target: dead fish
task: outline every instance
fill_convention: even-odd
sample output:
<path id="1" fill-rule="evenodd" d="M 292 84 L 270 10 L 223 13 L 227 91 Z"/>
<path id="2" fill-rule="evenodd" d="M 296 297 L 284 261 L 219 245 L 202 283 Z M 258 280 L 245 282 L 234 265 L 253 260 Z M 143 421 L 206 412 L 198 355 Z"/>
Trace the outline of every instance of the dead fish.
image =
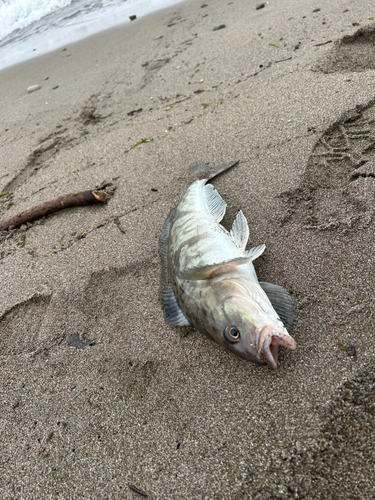
<path id="1" fill-rule="evenodd" d="M 296 343 L 286 330 L 291 328 L 294 317 L 293 300 L 285 289 L 280 286 L 264 282 L 259 282 L 252 262 L 264 252 L 265 244 L 246 250 L 249 234 L 248 224 L 243 212 L 239 211 L 229 232 L 220 223 L 225 214 L 226 204 L 214 187 L 206 183 L 220 173 L 233 166 L 236 162 L 219 167 L 206 178 L 192 183 L 178 205 L 167 217 L 160 239 L 160 252 L 167 283 L 162 294 L 162 299 L 165 321 L 172 325 L 190 325 L 242 358 L 260 364 L 267 364 L 273 368 L 277 367 L 279 345 L 292 350 L 296 348 Z M 201 174 L 205 167 L 197 165 L 195 170 Z"/>

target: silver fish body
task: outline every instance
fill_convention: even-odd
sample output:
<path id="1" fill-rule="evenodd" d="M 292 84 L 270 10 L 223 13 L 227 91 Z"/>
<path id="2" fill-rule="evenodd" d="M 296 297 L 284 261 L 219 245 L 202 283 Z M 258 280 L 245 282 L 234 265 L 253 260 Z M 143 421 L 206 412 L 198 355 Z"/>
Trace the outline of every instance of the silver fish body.
<path id="1" fill-rule="evenodd" d="M 286 329 L 280 315 L 287 326 L 291 326 L 293 319 L 293 302 L 288 293 L 281 287 L 267 283 L 259 283 L 252 261 L 263 253 L 265 244 L 245 251 L 249 233 L 247 222 L 242 212 L 238 213 L 230 233 L 220 223 L 225 213 L 226 205 L 213 186 L 205 179 L 196 181 L 190 186 L 175 210 L 171 212 L 165 223 L 160 241 L 162 261 L 165 268 L 168 283 L 163 292 L 164 315 L 167 322 L 174 325 L 191 325 L 240 357 L 259 364 L 268 364 L 275 369 L 277 365 L 277 354 L 279 345 L 292 349 L 296 348 L 295 342 Z"/>

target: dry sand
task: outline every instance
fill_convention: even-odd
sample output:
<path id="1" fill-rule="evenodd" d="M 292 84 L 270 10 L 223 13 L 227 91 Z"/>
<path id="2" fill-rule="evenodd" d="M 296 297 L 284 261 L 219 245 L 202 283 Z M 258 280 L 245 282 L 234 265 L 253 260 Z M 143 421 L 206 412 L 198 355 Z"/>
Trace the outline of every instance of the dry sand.
<path id="1" fill-rule="evenodd" d="M 375 77 L 373 58 L 375 31 L 373 1 L 270 1 L 263 10 L 254 9 L 258 0 L 210 1 L 206 7 L 193 0 L 96 36 L 0 73 L 0 194 L 0 219 L 62 194 L 111 183 L 117 188 L 108 205 L 65 210 L 29 226 L 0 234 L 1 297 L 0 306 L 1 499 L 135 499 L 143 496 L 129 488 L 129 482 L 153 498 L 305 499 L 369 499 L 375 496 L 374 384 L 373 365 L 375 349 L 374 325 Z M 250 245 L 267 244 L 266 253 L 255 263 L 260 279 L 286 286 L 297 302 L 297 316 L 293 332 L 299 348 L 293 352 L 282 351 L 277 372 L 241 360 L 189 328 L 166 326 L 160 304 L 160 270 L 158 240 L 165 218 L 189 185 L 189 164 L 196 162 L 222 163 L 239 158 L 240 164 L 213 182 L 229 206 L 224 222 L 228 226 L 241 208 L 250 224 Z M 83 350 L 69 345 L 66 340 L 74 334 L 93 342 Z M 36 83 L 43 87 L 29 95 L 25 90 Z M 145 137 L 153 140 L 130 148 Z M 226 28 L 213 31 L 222 22 Z"/>

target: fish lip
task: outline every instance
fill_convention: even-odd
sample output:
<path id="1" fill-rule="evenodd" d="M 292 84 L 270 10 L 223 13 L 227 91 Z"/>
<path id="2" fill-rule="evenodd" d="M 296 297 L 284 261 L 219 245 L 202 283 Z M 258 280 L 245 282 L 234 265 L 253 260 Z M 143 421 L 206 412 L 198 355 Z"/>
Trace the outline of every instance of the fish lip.
<path id="1" fill-rule="evenodd" d="M 292 337 L 286 332 L 281 332 L 275 331 L 270 327 L 265 327 L 259 332 L 259 336 L 258 353 L 260 357 L 262 355 L 264 360 L 271 368 L 276 369 L 278 360 L 278 350 L 279 344 L 293 351 L 297 347 L 296 343 Z"/>
<path id="2" fill-rule="evenodd" d="M 262 355 L 263 353 L 264 360 L 271 368 L 276 369 L 277 367 L 277 356 L 278 355 L 274 356 L 275 351 L 276 350 L 271 348 L 277 346 L 272 346 L 272 336 L 269 336 L 264 342 L 262 347 L 261 349 Z"/>

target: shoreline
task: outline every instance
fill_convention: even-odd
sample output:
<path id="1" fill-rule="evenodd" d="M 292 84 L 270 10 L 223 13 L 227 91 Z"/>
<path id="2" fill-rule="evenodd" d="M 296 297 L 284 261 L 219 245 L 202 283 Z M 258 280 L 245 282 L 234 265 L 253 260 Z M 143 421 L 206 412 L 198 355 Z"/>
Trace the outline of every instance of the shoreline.
<path id="1" fill-rule="evenodd" d="M 16 63 L 5 63 L 7 66 L 0 66 L 0 71 L 8 68 L 50 53 L 61 49 L 65 46 L 81 42 L 104 31 L 127 26 L 135 20 L 130 20 L 130 16 L 136 14 L 138 20 L 159 11 L 172 8 L 185 0 L 168 0 L 172 5 L 158 7 L 151 10 L 145 8 L 142 3 L 148 3 L 143 0 L 136 7 L 124 5 L 127 9 L 123 12 L 118 12 L 117 16 L 123 16 L 125 20 L 121 22 L 114 21 L 114 14 L 104 13 L 105 17 L 104 24 L 102 19 L 100 23 L 93 20 L 87 21 L 75 27 L 67 26 L 55 28 L 53 35 L 48 31 L 42 35 L 36 33 L 29 39 L 25 42 L 8 42 L 0 48 L 2 60 L 17 59 Z M 26 50 L 30 51 L 33 46 L 32 52 L 39 51 L 38 55 L 31 54 L 26 58 L 23 54 Z M 45 49 L 44 45 L 50 46 Z M 143 13 L 139 11 L 143 9 Z"/>
<path id="2" fill-rule="evenodd" d="M 280 498 L 372 498 L 374 475 L 373 397 L 375 339 L 371 334 L 375 312 L 373 302 L 375 166 L 375 114 L 371 39 L 359 32 L 364 25 L 375 31 L 370 2 L 354 1 L 349 8 L 323 0 L 315 13 L 316 5 L 295 0 L 269 4 L 256 11 L 256 2 L 219 0 L 202 8 L 202 2 L 191 0 L 141 18 L 124 29 L 117 27 L 0 72 L 0 195 L 0 220 L 67 193 L 108 187 L 115 192 L 108 204 L 67 209 L 15 230 L 0 232 L 0 265 L 3 287 L 0 296 L 0 373 L 3 498 L 138 498 L 130 484 L 154 498 Z M 229 231 L 238 211 L 242 209 L 250 228 L 249 247 L 266 243 L 266 252 L 254 262 L 259 279 L 285 287 L 296 302 L 296 320 L 291 334 L 298 344 L 295 351 L 280 350 L 278 371 L 274 372 L 239 359 L 189 327 L 171 327 L 164 322 L 160 299 L 161 271 L 158 243 L 164 221 L 190 185 L 189 164 L 196 162 L 218 165 L 236 160 L 240 163 L 212 182 L 228 206 L 222 223 Z M 27 87 L 38 84 L 43 88 L 27 94 Z M 339 41 L 357 33 L 348 44 Z"/>

